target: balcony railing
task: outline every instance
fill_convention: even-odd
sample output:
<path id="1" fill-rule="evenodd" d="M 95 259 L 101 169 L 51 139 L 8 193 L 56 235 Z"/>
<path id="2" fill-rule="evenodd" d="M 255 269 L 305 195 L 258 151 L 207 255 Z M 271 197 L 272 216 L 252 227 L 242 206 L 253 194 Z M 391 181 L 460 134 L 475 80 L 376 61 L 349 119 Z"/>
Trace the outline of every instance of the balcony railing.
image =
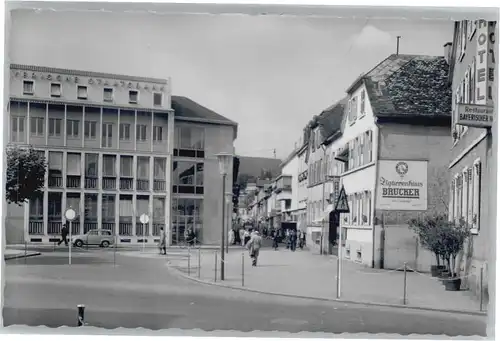
<path id="1" fill-rule="evenodd" d="M 133 179 L 131 178 L 120 178 L 120 189 L 123 190 L 133 190 Z"/>
<path id="2" fill-rule="evenodd" d="M 98 181 L 97 177 L 86 176 L 85 179 L 85 188 L 88 189 L 97 189 L 97 185 Z"/>
<path id="3" fill-rule="evenodd" d="M 97 223 L 96 219 L 94 220 L 87 221 L 89 220 L 84 221 L 84 229 L 83 233 L 86 234 L 88 231 L 97 229 L 98 224 Z"/>
<path id="4" fill-rule="evenodd" d="M 73 221 L 71 224 L 71 231 L 72 235 L 79 235 L 81 234 L 80 227 L 80 222 L 78 221 Z"/>
<path id="5" fill-rule="evenodd" d="M 120 222 L 119 225 L 119 235 L 122 236 L 132 236 L 133 234 L 133 224 L 130 222 Z"/>
<path id="6" fill-rule="evenodd" d="M 62 226 L 62 222 L 60 221 L 49 221 L 48 224 L 48 231 L 47 231 L 49 235 L 59 235 L 61 234 Z"/>
<path id="7" fill-rule="evenodd" d="M 153 236 L 159 236 L 160 234 L 160 233 L 162 226 L 165 231 L 165 224 L 161 223 L 153 223 Z"/>
<path id="8" fill-rule="evenodd" d="M 29 224 L 29 234 L 32 235 L 43 235 L 44 233 L 44 225 L 43 218 L 39 217 L 30 217 Z"/>
<path id="9" fill-rule="evenodd" d="M 49 176 L 48 182 L 48 186 L 54 188 L 62 188 L 62 177 L 60 176 Z"/>
<path id="10" fill-rule="evenodd" d="M 102 224 L 102 229 L 105 230 L 111 231 L 111 232 L 114 236 L 115 232 L 115 223 L 110 221 L 103 221 Z M 113 220 L 115 219 L 113 218 L 112 218 Z"/>
<path id="11" fill-rule="evenodd" d="M 102 188 L 105 189 L 112 190 L 116 190 L 116 177 L 105 176 L 102 180 Z"/>
<path id="12" fill-rule="evenodd" d="M 136 235 L 139 236 L 149 236 L 149 223 L 144 225 L 139 221 L 137 221 L 136 224 Z"/>
<path id="13" fill-rule="evenodd" d="M 81 176 L 68 175 L 67 178 L 67 185 L 66 183 L 67 188 L 80 188 L 81 186 Z"/>
<path id="14" fill-rule="evenodd" d="M 153 185 L 154 192 L 155 191 L 166 191 L 166 181 L 164 180 L 154 180 Z"/>
<path id="15" fill-rule="evenodd" d="M 149 191 L 149 180 L 146 180 L 138 179 L 136 184 L 138 192 L 139 191 Z"/>

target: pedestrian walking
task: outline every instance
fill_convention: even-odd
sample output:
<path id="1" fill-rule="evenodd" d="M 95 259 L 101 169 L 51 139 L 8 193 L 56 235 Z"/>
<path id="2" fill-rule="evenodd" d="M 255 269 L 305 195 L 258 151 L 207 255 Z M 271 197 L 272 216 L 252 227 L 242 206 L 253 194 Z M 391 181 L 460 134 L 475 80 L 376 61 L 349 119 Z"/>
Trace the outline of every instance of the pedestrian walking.
<path id="1" fill-rule="evenodd" d="M 290 230 L 288 229 L 286 229 L 285 235 L 286 249 L 290 249 Z"/>
<path id="2" fill-rule="evenodd" d="M 301 230 L 299 230 L 299 246 L 301 250 L 304 248 L 305 244 L 305 238 L 306 240 L 305 232 Z"/>
<path id="3" fill-rule="evenodd" d="M 194 244 L 196 240 L 196 235 L 192 227 L 189 227 L 188 231 L 188 235 L 189 245 L 192 247 Z"/>
<path id="4" fill-rule="evenodd" d="M 249 251 L 250 258 L 252 259 L 252 266 L 257 266 L 257 263 L 261 246 L 262 246 L 262 238 L 260 235 L 259 231 L 254 231 L 251 236 L 250 239 L 246 245 L 246 246 Z"/>
<path id="5" fill-rule="evenodd" d="M 59 246 L 64 240 L 65 246 L 68 246 L 68 242 L 67 237 L 69 233 L 69 231 L 67 227 L 67 224 L 65 224 L 62 226 L 61 233 L 61 238 L 58 243 Z"/>
<path id="6" fill-rule="evenodd" d="M 242 247 L 246 246 L 245 245 L 244 239 L 245 231 L 245 230 L 242 226 L 239 231 L 240 242 Z"/>
<path id="7" fill-rule="evenodd" d="M 250 241 L 251 237 L 250 232 L 247 230 L 244 231 L 243 245 L 248 245 L 246 244 Z"/>
<path id="8" fill-rule="evenodd" d="M 297 243 L 297 234 L 296 230 L 291 230 L 289 235 L 290 243 L 290 250 L 293 252 L 295 252 Z"/>
<path id="9" fill-rule="evenodd" d="M 164 230 L 163 227 L 160 227 L 160 239 L 158 247 L 159 245 L 160 254 L 166 255 L 166 235 Z M 163 254 L 162 252 L 163 250 Z"/>
<path id="10" fill-rule="evenodd" d="M 278 250 L 279 238 L 279 234 L 277 229 L 273 231 L 273 247 L 275 251 Z"/>

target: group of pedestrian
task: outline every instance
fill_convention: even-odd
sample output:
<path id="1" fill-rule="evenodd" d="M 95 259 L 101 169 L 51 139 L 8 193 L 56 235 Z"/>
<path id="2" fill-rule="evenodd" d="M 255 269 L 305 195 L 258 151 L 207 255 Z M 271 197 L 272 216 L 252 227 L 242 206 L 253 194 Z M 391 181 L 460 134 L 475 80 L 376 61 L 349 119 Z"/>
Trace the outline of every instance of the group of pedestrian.
<path id="1" fill-rule="evenodd" d="M 272 232 L 273 246 L 274 249 L 277 250 L 280 242 L 285 239 L 286 249 L 289 249 L 294 252 L 298 244 L 300 249 L 303 249 L 305 245 L 306 234 L 300 229 L 298 231 L 294 229 L 287 229 L 284 234 L 284 238 L 283 237 L 283 233 L 281 229 L 277 229 Z"/>

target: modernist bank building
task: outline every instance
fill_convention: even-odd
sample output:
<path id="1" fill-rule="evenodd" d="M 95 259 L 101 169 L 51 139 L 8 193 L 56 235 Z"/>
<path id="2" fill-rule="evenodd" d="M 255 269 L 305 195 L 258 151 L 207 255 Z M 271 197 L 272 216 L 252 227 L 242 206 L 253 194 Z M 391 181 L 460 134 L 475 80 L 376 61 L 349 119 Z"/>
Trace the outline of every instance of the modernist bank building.
<path id="1" fill-rule="evenodd" d="M 46 157 L 47 169 L 43 194 L 20 207 L 14 204 L 6 205 L 6 243 L 50 243 L 60 236 L 66 208 L 72 207 L 79 214 L 72 225 L 72 235 L 85 233 L 93 229 L 109 230 L 121 244 L 147 243 L 152 244 L 158 240 L 161 227 L 165 229 L 169 244 L 175 245 L 183 241 L 185 228 L 193 227 L 201 244 L 219 244 L 222 215 L 222 182 L 216 153 L 233 153 L 237 129 L 236 123 L 184 97 L 171 96 L 171 80 L 136 77 L 43 67 L 11 64 L 10 69 L 10 102 L 8 106 L 8 122 L 4 121 L 9 145 L 31 146 Z M 148 214 L 151 220 L 143 227 L 139 220 L 142 213 Z M 227 176 L 226 188 L 232 188 L 232 163 Z"/>

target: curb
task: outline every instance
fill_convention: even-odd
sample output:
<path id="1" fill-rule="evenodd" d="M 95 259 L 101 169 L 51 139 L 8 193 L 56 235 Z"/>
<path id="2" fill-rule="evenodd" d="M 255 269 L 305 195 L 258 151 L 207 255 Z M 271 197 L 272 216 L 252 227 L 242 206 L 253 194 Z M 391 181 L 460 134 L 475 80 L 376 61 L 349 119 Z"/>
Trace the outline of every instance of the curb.
<path id="1" fill-rule="evenodd" d="M 33 252 L 35 253 L 25 254 L 27 255 L 22 254 L 20 255 L 16 255 L 8 256 L 4 255 L 4 259 L 5 261 L 10 260 L 16 259 L 27 258 L 35 256 L 38 256 L 42 254 L 39 252 Z"/>
<path id="2" fill-rule="evenodd" d="M 405 309 L 409 309 L 427 311 L 450 313 L 479 316 L 487 316 L 487 312 L 482 312 L 458 310 L 447 309 L 429 308 L 396 304 L 392 304 L 378 303 L 358 301 L 339 299 L 324 298 L 309 296 L 297 295 L 265 291 L 235 286 L 212 282 L 196 278 L 188 275 L 183 272 L 169 263 L 166 263 L 167 268 L 176 273 L 178 276 L 191 281 L 203 284 L 227 288 L 237 290 L 262 294 L 269 295 L 292 298 L 306 299 L 318 301 L 329 302 L 345 303 L 359 305 Z"/>

